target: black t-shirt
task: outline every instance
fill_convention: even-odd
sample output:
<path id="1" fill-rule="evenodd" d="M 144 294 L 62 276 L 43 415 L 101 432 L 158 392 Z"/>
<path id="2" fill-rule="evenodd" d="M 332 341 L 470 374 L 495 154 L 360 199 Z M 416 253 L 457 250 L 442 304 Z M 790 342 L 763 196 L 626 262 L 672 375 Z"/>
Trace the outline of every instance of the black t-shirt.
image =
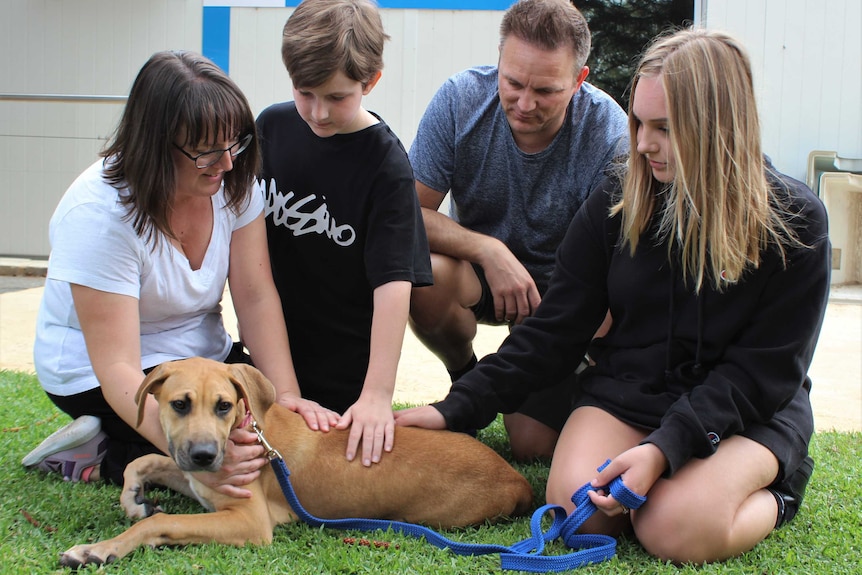
<path id="1" fill-rule="evenodd" d="M 292 101 L 271 106 L 262 112 L 257 122 L 263 150 L 261 184 L 264 190 L 266 223 L 271 262 L 288 329 L 293 359 L 303 396 L 342 413 L 359 397 L 368 366 L 374 288 L 392 281 L 409 281 L 415 286 L 432 284 L 428 243 L 414 184 L 413 173 L 402 144 L 383 121 L 357 132 L 323 138 L 316 136 L 300 117 Z"/>

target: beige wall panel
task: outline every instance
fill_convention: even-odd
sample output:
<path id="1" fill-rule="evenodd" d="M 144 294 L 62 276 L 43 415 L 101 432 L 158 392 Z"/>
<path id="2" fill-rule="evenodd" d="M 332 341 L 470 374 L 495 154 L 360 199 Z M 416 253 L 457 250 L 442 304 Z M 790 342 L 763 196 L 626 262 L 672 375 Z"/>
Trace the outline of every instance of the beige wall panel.
<path id="1" fill-rule="evenodd" d="M 264 108 L 273 103 L 292 99 L 291 84 L 281 59 L 280 47 L 282 30 L 286 20 L 292 12 L 293 8 L 232 8 L 231 13 L 230 75 L 245 93 L 256 117 Z"/>
<path id="2" fill-rule="evenodd" d="M 202 13 L 200 0 L 5 0 L 1 7 L 0 34 L 4 56 L 0 60 L 0 94 L 106 95 L 125 96 L 141 66 L 153 52 L 165 49 L 201 49 Z M 73 179 L 97 158 L 98 151 L 118 121 L 122 104 L 110 103 L 0 100 L 0 254 L 45 257 L 50 253 L 46 226 L 57 202 Z"/>
<path id="3" fill-rule="evenodd" d="M 365 100 L 366 107 L 382 116 L 400 138 L 407 148 L 412 141 L 421 115 L 436 90 L 451 74 L 473 65 L 496 63 L 502 12 L 486 11 L 420 10 L 401 10 L 383 9 L 381 13 L 385 31 L 391 36 L 384 53 L 384 73 L 380 83 Z M 231 9 L 231 34 L 230 67 L 231 76 L 245 92 L 256 115 L 268 105 L 292 99 L 292 85 L 282 63 L 280 51 L 282 29 L 293 8 L 235 8 Z"/>
<path id="4" fill-rule="evenodd" d="M 808 153 L 812 150 L 835 150 L 840 156 L 862 158 L 862 6 L 858 0 L 704 0 L 706 7 L 706 26 L 724 30 L 739 38 L 751 53 L 763 131 L 764 150 L 781 170 L 798 179 L 805 181 Z"/>

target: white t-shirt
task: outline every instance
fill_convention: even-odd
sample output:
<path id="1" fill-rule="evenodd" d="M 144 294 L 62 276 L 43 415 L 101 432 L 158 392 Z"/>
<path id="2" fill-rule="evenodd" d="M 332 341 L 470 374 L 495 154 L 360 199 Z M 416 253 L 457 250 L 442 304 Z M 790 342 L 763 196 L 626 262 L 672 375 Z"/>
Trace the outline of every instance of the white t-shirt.
<path id="1" fill-rule="evenodd" d="M 252 222 L 263 211 L 263 199 L 260 193 L 251 193 L 248 204 L 238 216 L 226 207 L 223 187 L 212 199 L 214 218 L 212 236 L 200 269 L 192 270 L 186 257 L 163 237 L 157 249 L 136 234 L 126 209 L 119 201 L 124 191 L 119 191 L 103 180 L 103 163 L 100 159 L 78 177 L 63 196 L 50 221 L 49 236 L 52 248 L 43 298 L 38 315 L 34 353 L 36 371 L 43 388 L 51 394 L 66 396 L 84 392 L 100 386 L 92 368 L 71 295 L 70 283 L 78 284 L 102 291 L 130 296 L 139 299 L 142 370 L 167 361 L 196 356 L 222 360 L 228 356 L 232 342 L 222 322 L 221 303 L 229 267 L 229 251 L 232 232 Z"/>

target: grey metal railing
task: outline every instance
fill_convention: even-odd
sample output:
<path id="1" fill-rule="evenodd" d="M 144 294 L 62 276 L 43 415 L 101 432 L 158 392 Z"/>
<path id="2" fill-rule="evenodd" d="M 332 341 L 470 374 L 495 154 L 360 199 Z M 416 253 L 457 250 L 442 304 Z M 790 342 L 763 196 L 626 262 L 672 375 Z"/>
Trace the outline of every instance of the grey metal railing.
<path id="1" fill-rule="evenodd" d="M 90 95 L 68 94 L 28 94 L 0 93 L 0 101 L 43 101 L 66 102 L 96 102 L 123 103 L 127 100 L 127 96 L 109 95 Z"/>

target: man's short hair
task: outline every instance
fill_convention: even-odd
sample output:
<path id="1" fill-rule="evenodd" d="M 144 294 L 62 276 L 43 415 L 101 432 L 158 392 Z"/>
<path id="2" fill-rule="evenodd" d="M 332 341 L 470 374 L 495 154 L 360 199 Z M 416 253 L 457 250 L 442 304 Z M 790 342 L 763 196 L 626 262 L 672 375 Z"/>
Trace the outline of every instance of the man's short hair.
<path id="1" fill-rule="evenodd" d="M 547 50 L 555 50 L 564 46 L 571 47 L 576 63 L 575 74 L 585 65 L 591 48 L 591 35 L 586 20 L 578 9 L 568 0 L 520 0 L 509 8 L 504 15 L 500 29 L 501 47 L 509 36 L 515 36 L 526 42 Z"/>

